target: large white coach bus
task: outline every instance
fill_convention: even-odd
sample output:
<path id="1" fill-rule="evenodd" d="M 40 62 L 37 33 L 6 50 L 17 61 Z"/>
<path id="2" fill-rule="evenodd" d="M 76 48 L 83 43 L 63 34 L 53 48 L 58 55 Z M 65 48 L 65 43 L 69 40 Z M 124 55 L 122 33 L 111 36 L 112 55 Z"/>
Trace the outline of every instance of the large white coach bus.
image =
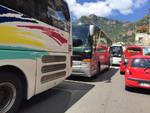
<path id="1" fill-rule="evenodd" d="M 72 71 L 72 75 L 78 76 L 91 77 L 97 74 L 106 69 L 109 69 L 110 67 L 110 60 L 109 47 L 112 43 L 111 39 L 108 36 L 101 28 L 95 25 L 81 24 L 82 25 L 74 24 L 72 28 L 73 28 L 72 32 L 73 36 L 73 62 Z"/>
<path id="2" fill-rule="evenodd" d="M 119 44 L 113 44 L 110 48 L 110 53 L 112 61 L 112 63 L 111 61 L 112 65 L 120 65 L 121 61 L 123 56 L 124 50 L 123 46 Z"/>
<path id="3" fill-rule="evenodd" d="M 63 0 L 1 0 L 0 3 L 0 113 L 15 113 L 23 99 L 29 99 L 33 96 L 44 91 L 49 89 L 55 86 L 60 83 L 71 74 L 71 54 L 72 42 L 70 30 L 71 26 L 71 23 L 69 11 L 67 3 Z"/>

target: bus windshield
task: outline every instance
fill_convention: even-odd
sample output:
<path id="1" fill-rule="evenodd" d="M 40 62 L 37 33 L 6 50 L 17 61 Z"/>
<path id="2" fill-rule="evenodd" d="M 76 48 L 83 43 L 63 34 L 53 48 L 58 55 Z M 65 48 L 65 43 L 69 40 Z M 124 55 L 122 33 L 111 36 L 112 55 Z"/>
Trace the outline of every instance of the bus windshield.
<path id="1" fill-rule="evenodd" d="M 123 48 L 120 46 L 112 46 L 110 49 L 111 56 L 116 57 L 121 57 L 123 53 Z"/>
<path id="2" fill-rule="evenodd" d="M 89 29 L 87 25 L 73 25 L 72 33 L 73 35 L 73 47 L 79 47 L 84 46 L 88 46 L 89 42 L 89 35 L 88 37 L 89 33 Z"/>
<path id="3" fill-rule="evenodd" d="M 73 25 L 73 27 L 72 31 L 73 37 L 72 36 L 73 40 L 73 55 L 77 56 L 73 58 L 77 59 L 75 60 L 81 60 L 85 58 L 90 58 L 91 56 L 92 50 L 91 41 L 89 35 L 89 25 Z M 79 56 L 81 57 L 76 57 Z"/>

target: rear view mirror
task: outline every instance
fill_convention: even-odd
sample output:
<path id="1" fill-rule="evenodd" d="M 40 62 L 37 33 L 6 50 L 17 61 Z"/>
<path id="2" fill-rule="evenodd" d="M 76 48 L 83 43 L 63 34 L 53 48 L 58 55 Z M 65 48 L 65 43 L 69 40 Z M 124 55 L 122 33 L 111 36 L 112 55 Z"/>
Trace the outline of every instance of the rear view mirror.
<path id="1" fill-rule="evenodd" d="M 90 25 L 89 28 L 89 35 L 92 36 L 94 35 L 94 25 Z"/>
<path id="2" fill-rule="evenodd" d="M 128 64 L 128 59 L 125 59 L 124 62 L 124 66 L 127 66 Z"/>

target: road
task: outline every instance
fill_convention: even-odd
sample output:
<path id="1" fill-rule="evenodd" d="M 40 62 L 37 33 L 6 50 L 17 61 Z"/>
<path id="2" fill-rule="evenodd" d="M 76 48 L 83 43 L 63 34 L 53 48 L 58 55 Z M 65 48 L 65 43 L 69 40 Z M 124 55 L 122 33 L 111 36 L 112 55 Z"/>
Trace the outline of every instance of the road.
<path id="1" fill-rule="evenodd" d="M 82 77 L 71 77 L 58 86 L 46 92 L 39 95 L 35 96 L 30 100 L 25 102 L 20 109 L 19 113 L 72 113 L 150 113 L 150 90 L 133 89 L 130 91 L 126 91 L 124 88 L 124 79 L 123 75 L 120 75 L 119 72 L 118 67 L 112 67 L 109 71 L 105 71 L 91 79 L 86 78 Z"/>

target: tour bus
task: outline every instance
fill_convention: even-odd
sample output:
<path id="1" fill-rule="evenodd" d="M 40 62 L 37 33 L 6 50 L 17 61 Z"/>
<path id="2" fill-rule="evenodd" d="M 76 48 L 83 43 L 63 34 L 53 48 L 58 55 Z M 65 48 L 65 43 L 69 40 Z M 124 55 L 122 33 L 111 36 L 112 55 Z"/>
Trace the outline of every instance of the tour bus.
<path id="1" fill-rule="evenodd" d="M 110 53 L 112 61 L 112 63 L 111 61 L 112 65 L 120 65 L 123 55 L 123 46 L 118 44 L 113 44 L 110 48 Z"/>
<path id="2" fill-rule="evenodd" d="M 110 59 L 109 48 L 109 44 L 110 46 L 112 41 L 111 41 L 106 34 L 102 29 L 95 25 L 81 24 L 74 24 L 73 27 L 72 31 L 73 37 L 73 58 L 72 75 L 74 76 L 78 76 L 91 77 L 96 74 L 100 72 L 105 69 L 109 69 L 110 65 Z"/>
<path id="3" fill-rule="evenodd" d="M 67 3 L 63 0 L 5 0 L 1 0 L 0 3 L 0 113 L 15 113 L 21 103 L 21 101 L 25 99 L 29 99 L 33 96 L 51 88 L 57 85 L 67 78 L 71 73 L 71 58 L 72 50 L 71 27 L 71 23 L 69 11 Z"/>

